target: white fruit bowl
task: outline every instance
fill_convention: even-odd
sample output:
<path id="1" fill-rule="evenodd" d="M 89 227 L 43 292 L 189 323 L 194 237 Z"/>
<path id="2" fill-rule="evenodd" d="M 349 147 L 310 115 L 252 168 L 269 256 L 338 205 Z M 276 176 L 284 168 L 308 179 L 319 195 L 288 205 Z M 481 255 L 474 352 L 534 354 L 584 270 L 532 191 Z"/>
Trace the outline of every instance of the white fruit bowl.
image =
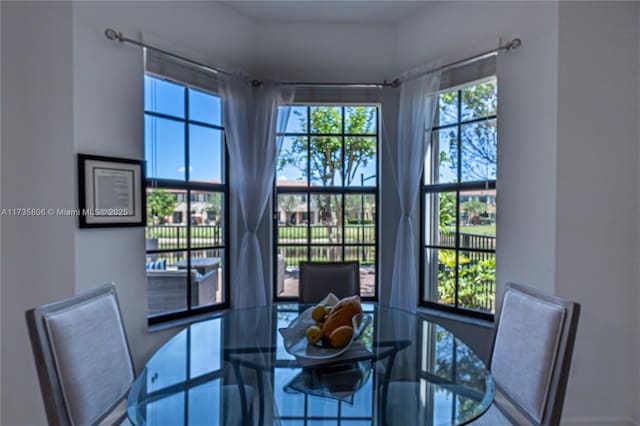
<path id="1" fill-rule="evenodd" d="M 302 313 L 290 323 L 288 327 L 279 329 L 280 334 L 283 336 L 284 346 L 286 351 L 297 358 L 306 359 L 325 360 L 334 358 L 344 353 L 359 339 L 366 328 L 372 321 L 372 315 L 365 313 L 356 314 L 352 319 L 353 328 L 354 332 L 350 341 L 347 345 L 339 348 L 328 347 L 320 342 L 316 344 L 311 344 L 306 337 L 306 330 L 316 323 L 311 316 L 314 307 L 310 307 Z M 337 299 L 333 294 L 329 294 L 320 304 L 329 305 L 333 306 L 337 303 Z"/>

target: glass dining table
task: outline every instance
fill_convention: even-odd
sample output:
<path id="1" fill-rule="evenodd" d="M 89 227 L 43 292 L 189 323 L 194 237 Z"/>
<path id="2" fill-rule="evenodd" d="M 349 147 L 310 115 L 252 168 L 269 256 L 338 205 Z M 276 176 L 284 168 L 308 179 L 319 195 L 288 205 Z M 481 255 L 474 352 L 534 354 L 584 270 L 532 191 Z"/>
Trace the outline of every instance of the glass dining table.
<path id="1" fill-rule="evenodd" d="M 360 337 L 357 350 L 349 350 L 338 360 L 329 360 L 319 364 L 313 360 L 295 358 L 286 351 L 278 329 L 286 327 L 305 308 L 296 304 L 278 304 L 268 307 L 224 311 L 211 319 L 191 324 L 158 349 L 135 380 L 128 396 L 127 408 L 130 421 L 135 425 L 280 425 L 284 426 L 445 425 L 463 425 L 479 417 L 489 408 L 494 396 L 494 382 L 485 364 L 471 349 L 447 329 L 411 313 L 365 303 L 362 308 L 374 318 Z"/>

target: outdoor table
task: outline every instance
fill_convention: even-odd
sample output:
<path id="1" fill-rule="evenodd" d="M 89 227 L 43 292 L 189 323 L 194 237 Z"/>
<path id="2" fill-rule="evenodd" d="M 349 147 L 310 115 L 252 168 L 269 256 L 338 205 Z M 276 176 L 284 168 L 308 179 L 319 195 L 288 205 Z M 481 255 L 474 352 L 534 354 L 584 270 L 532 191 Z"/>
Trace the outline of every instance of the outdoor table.
<path id="1" fill-rule="evenodd" d="M 297 304 L 279 304 L 268 307 L 224 311 L 210 319 L 191 324 L 158 349 L 135 380 L 128 397 L 128 416 L 133 425 L 224 425 L 231 424 L 254 425 L 403 425 L 456 425 L 465 424 L 479 417 L 489 408 L 494 396 L 494 382 L 486 366 L 473 351 L 448 330 L 428 320 L 407 312 L 364 302 L 363 309 L 374 317 L 359 341 L 368 351 L 346 362 L 309 365 L 309 360 L 297 360 L 286 352 L 278 329 L 285 327 L 305 308 Z"/>
<path id="2" fill-rule="evenodd" d="M 213 269 L 217 268 L 219 264 L 221 259 L 218 257 L 209 257 L 205 258 L 191 258 L 191 267 L 196 269 L 200 274 L 205 275 Z M 186 259 L 175 263 L 175 266 L 179 269 L 187 269 L 187 261 Z"/>

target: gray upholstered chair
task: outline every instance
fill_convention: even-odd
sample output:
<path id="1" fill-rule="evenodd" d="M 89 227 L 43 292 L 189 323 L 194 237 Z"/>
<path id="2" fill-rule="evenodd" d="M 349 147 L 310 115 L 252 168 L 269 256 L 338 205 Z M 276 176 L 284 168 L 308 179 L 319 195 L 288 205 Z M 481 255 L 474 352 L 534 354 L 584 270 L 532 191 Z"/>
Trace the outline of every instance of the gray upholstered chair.
<path id="1" fill-rule="evenodd" d="M 497 321 L 490 367 L 496 386 L 496 397 L 490 409 L 473 424 L 494 426 L 505 425 L 559 425 L 565 396 L 580 310 L 580 304 L 562 298 L 545 294 L 528 287 L 511 283 L 507 283 L 500 313 Z"/>
<path id="2" fill-rule="evenodd" d="M 348 262 L 300 262 L 299 267 L 299 303 L 305 304 L 316 303 L 322 300 L 328 293 L 332 293 L 339 298 L 360 294 L 360 279 L 359 262 L 355 261 Z"/>
<path id="3" fill-rule="evenodd" d="M 122 321 L 114 285 L 107 284 L 97 289 L 62 301 L 50 303 L 28 311 L 26 317 L 48 421 L 49 425 L 114 425 L 129 424 L 126 415 L 126 397 L 134 376 L 134 370 Z"/>

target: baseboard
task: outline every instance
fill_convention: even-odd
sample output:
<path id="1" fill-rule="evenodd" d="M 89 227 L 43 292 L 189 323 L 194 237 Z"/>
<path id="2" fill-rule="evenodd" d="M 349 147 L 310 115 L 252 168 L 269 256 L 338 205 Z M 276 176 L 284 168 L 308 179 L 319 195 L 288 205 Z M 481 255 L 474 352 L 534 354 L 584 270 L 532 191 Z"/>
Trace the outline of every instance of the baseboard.
<path id="1" fill-rule="evenodd" d="M 561 423 L 562 426 L 571 426 L 575 425 L 584 426 L 639 426 L 637 423 L 628 418 L 593 418 L 595 417 L 587 418 L 574 417 L 572 418 L 567 418 L 562 420 Z"/>

